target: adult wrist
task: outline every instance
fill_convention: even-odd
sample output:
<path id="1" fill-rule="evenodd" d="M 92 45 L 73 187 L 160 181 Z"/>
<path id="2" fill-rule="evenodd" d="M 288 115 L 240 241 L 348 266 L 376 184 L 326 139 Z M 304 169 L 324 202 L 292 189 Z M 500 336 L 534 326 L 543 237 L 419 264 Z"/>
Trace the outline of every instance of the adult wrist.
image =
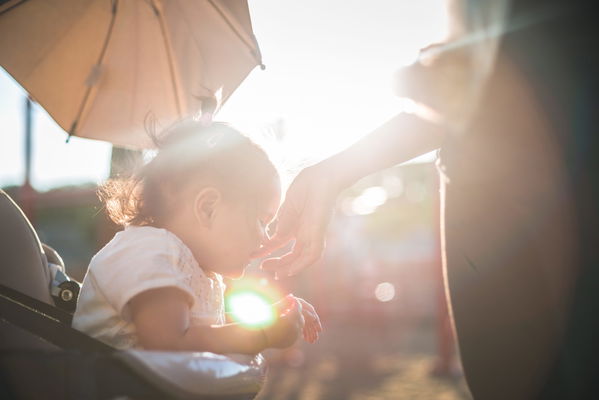
<path id="1" fill-rule="evenodd" d="M 335 155 L 318 163 L 310 167 L 314 179 L 318 179 L 323 182 L 322 189 L 328 193 L 333 202 L 343 190 L 350 186 L 353 182 L 349 176 L 348 169 L 344 167 L 339 155 Z"/>

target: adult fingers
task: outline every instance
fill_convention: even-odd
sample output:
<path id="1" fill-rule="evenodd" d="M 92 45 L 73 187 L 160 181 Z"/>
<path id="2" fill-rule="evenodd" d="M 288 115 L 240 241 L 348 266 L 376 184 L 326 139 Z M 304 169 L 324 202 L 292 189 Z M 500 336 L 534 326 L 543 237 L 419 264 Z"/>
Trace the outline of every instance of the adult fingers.
<path id="1" fill-rule="evenodd" d="M 285 274 L 288 276 L 292 276 L 309 266 L 317 262 L 322 256 L 325 246 L 325 238 L 332 211 L 327 205 L 319 204 L 312 209 L 311 215 L 306 215 L 299 230 L 296 235 L 296 243 L 300 243 L 301 253 L 296 258 L 279 266 L 281 274 Z"/>
<path id="2" fill-rule="evenodd" d="M 287 201 L 285 201 L 278 211 L 275 219 L 268 226 L 269 235 L 273 238 L 280 238 L 285 239 L 293 236 L 294 232 L 298 229 L 300 212 L 292 205 Z"/>
<path id="3" fill-rule="evenodd" d="M 321 258 L 324 247 L 323 243 L 313 241 L 303 245 L 301 248 L 301 252 L 294 258 L 287 261 L 279 266 L 277 272 L 282 275 L 292 276 L 297 274 L 302 270 L 314 264 Z"/>
<path id="4" fill-rule="evenodd" d="M 278 275 L 285 272 L 285 266 L 290 264 L 300 257 L 303 250 L 302 245 L 296 242 L 292 250 L 280 257 L 270 258 L 263 261 L 260 268 L 266 271 L 274 272 Z"/>
<path id="5" fill-rule="evenodd" d="M 293 238 L 293 237 L 274 236 L 266 241 L 258 250 L 251 254 L 251 258 L 255 259 L 256 258 L 261 258 L 265 257 L 269 255 L 273 252 L 283 247 L 289 243 Z"/>
<path id="6" fill-rule="evenodd" d="M 295 236 L 296 231 L 299 229 L 299 215 L 292 206 L 288 206 L 285 202 L 279 211 L 274 223 L 276 227 L 268 240 L 266 240 L 258 251 L 253 254 L 253 258 L 265 257 L 274 251 L 288 244 Z"/>
<path id="7" fill-rule="evenodd" d="M 308 218 L 309 223 L 303 222 L 301 230 L 296 233 L 296 242 L 292 251 L 278 258 L 266 260 L 262 263 L 262 268 L 269 271 L 273 271 L 282 276 L 291 276 L 296 274 L 305 268 L 313 264 L 321 258 L 325 245 L 325 233 L 327 224 L 325 216 L 318 216 L 318 218 Z M 325 220 L 325 223 L 320 223 Z"/>

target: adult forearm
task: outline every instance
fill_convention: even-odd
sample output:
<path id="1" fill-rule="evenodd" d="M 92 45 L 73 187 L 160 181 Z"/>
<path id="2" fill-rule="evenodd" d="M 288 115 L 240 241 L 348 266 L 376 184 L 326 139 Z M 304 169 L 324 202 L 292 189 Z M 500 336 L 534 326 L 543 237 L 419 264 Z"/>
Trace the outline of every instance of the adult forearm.
<path id="1" fill-rule="evenodd" d="M 442 128 L 438 125 L 413 115 L 403 113 L 397 115 L 345 150 L 318 164 L 322 170 L 328 171 L 328 175 L 339 189 L 345 188 L 361 178 L 375 172 L 404 162 L 421 155 L 439 148 L 442 142 L 443 132 Z"/>

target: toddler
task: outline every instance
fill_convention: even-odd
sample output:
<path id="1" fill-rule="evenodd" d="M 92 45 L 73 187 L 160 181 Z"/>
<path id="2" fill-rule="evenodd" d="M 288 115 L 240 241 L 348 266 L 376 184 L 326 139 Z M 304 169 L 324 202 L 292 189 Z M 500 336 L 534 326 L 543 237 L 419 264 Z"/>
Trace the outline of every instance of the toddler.
<path id="1" fill-rule="evenodd" d="M 73 322 L 75 328 L 119 349 L 138 348 L 158 350 L 256 354 L 266 348 L 283 348 L 293 344 L 302 330 L 306 341 L 314 342 L 322 328 L 312 306 L 303 300 L 291 296 L 273 306 L 278 316 L 273 324 L 259 330 L 226 321 L 223 296 L 224 289 L 223 277 L 236 279 L 242 276 L 245 268 L 266 237 L 265 228 L 275 215 L 280 202 L 280 184 L 277 172 L 264 151 L 239 132 L 224 124 L 216 123 L 206 126 L 191 120 L 180 123 L 155 140 L 160 152 L 132 179 L 108 181 L 99 191 L 111 219 L 125 228 L 94 256 L 84 279 Z"/>

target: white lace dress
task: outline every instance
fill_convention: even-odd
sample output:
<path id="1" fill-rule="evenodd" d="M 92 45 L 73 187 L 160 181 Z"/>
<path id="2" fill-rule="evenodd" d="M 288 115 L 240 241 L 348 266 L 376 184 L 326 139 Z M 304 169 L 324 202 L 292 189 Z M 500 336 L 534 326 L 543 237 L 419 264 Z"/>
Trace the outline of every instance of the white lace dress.
<path id="1" fill-rule="evenodd" d="M 149 227 L 128 226 L 124 231 L 118 232 L 111 241 L 93 257 L 83 282 L 72 324 L 77 329 L 118 349 L 140 347 L 134 325 L 131 320 L 128 302 L 135 296 L 146 290 L 164 287 L 175 287 L 187 294 L 191 308 L 191 325 L 225 324 L 223 293 L 225 288 L 221 275 L 211 273 L 205 273 L 200 267 L 187 246 L 172 233 L 164 229 Z"/>

